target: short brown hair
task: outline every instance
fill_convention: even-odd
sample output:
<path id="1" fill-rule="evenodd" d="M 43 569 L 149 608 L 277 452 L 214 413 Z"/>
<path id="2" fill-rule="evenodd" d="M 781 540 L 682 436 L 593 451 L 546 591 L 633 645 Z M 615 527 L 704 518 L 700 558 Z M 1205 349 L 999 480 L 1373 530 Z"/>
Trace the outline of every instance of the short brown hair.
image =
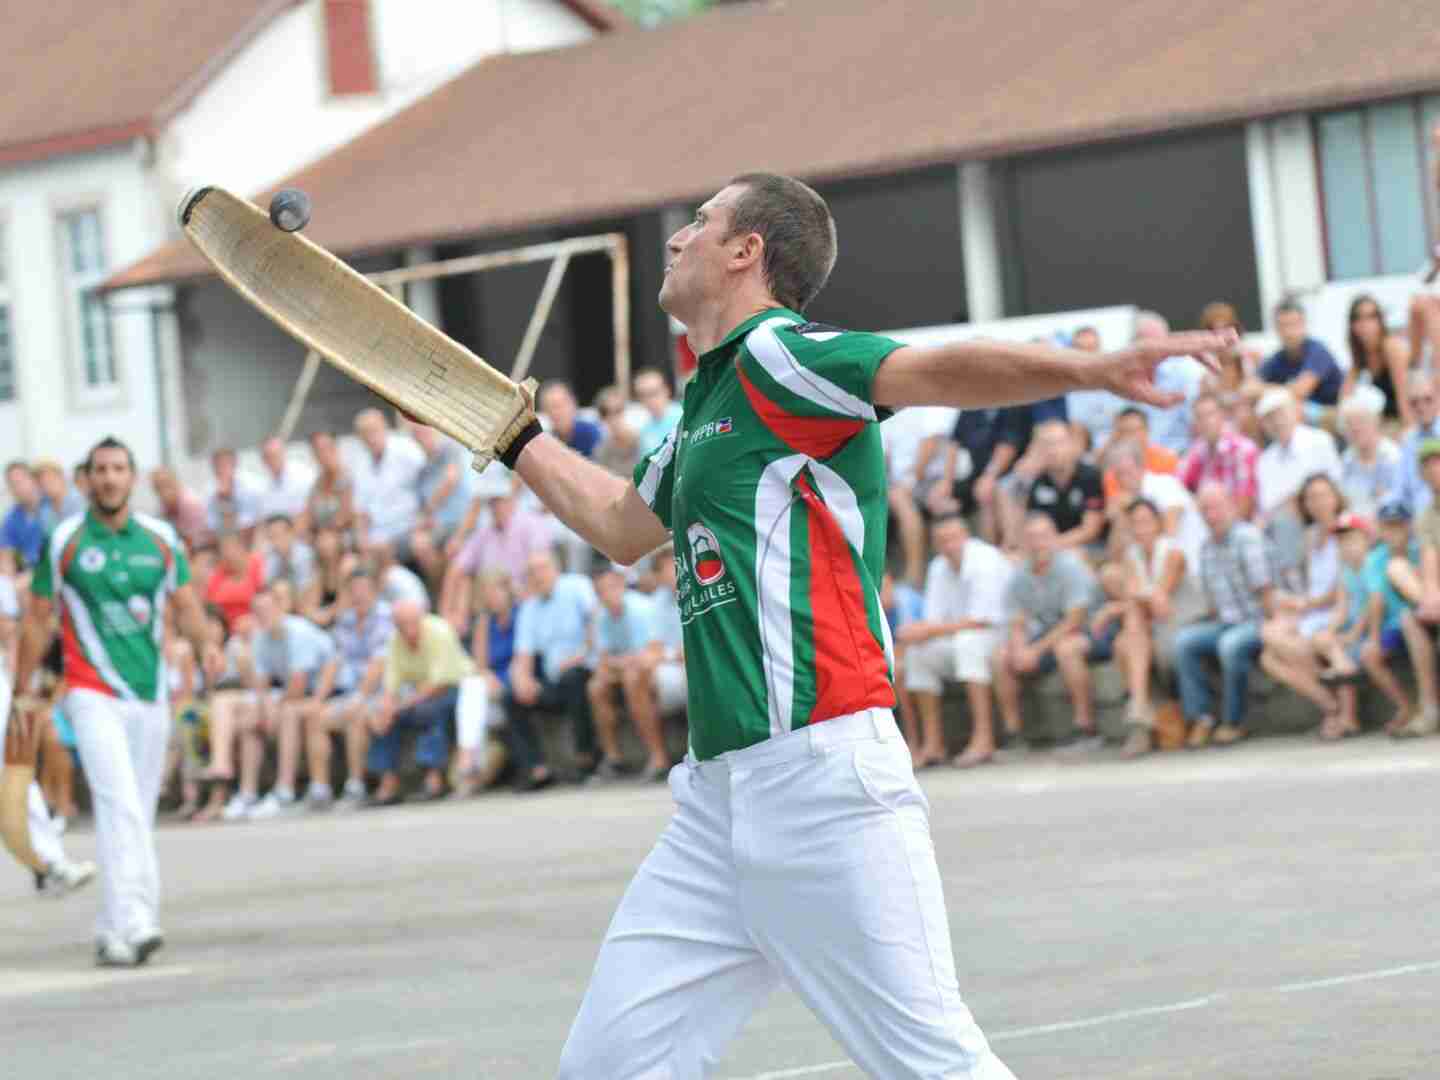
<path id="1" fill-rule="evenodd" d="M 734 206 L 730 237 L 756 232 L 764 243 L 763 267 L 765 279 L 773 297 L 787 308 L 801 313 L 825 285 L 836 260 L 837 243 L 835 225 L 826 202 L 818 193 L 801 181 L 775 173 L 746 173 L 731 179 L 730 184 L 746 188 Z"/>

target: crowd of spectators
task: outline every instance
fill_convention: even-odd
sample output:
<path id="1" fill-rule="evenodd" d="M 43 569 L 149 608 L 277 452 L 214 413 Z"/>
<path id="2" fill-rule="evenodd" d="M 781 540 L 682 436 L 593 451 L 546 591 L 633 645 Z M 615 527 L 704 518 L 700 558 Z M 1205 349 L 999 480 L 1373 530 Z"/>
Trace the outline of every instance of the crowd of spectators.
<path id="1" fill-rule="evenodd" d="M 274 437 L 259 446 L 259 470 L 246 473 L 234 448 L 212 453 L 208 487 L 193 491 L 168 467 L 149 472 L 152 501 L 186 544 L 192 580 L 208 606 L 216 649 L 205 664 L 182 639 L 166 643 L 174 724 L 170 774 L 183 818 L 255 820 L 326 807 L 382 806 L 475 793 L 510 776 L 519 791 L 536 791 L 560 777 L 598 783 L 663 779 L 671 764 L 663 720 L 685 706 L 685 681 L 673 558 L 664 551 L 633 571 L 609 564 L 545 510 L 517 477 L 497 465 L 478 477 L 461 447 L 433 430 L 371 408 L 354 417 L 354 441 L 321 430 L 293 449 Z M 679 407 L 662 372 L 646 369 L 634 377 L 634 406 L 617 387 L 601 392 L 597 420 L 584 418 L 568 385 L 552 381 L 539 394 L 543 422 L 577 451 L 626 472 L 679 421 Z M 56 462 L 10 463 L 4 474 L 13 505 L 0 524 L 0 643 L 12 654 L 28 576 L 54 523 L 86 508 L 85 494 Z M 545 747 L 568 734 L 575 751 L 552 763 Z M 627 759 L 621 732 L 632 724 L 643 752 Z M 56 791 L 51 805 L 70 807 L 69 792 Z M 546 739 L 545 717 L 562 720 Z"/>
<path id="2" fill-rule="evenodd" d="M 902 715 L 916 764 L 973 767 L 993 760 L 998 746 L 1022 737 L 1024 688 L 1055 673 L 1073 707 L 1074 750 L 1100 745 L 1092 684 L 1092 665 L 1113 660 L 1126 685 L 1126 758 L 1153 750 L 1158 713 L 1178 707 L 1186 746 L 1234 744 L 1252 728 L 1251 674 L 1257 668 L 1315 705 L 1321 738 L 1334 741 L 1360 732 L 1358 683 L 1368 679 L 1394 707 L 1383 728 L 1399 738 L 1440 731 L 1435 641 L 1440 622 L 1440 513 L 1430 503 L 1440 488 L 1440 407 L 1433 365 L 1440 359 L 1440 303 L 1422 294 L 1409 312 L 1409 330 L 1391 331 L 1376 300 L 1361 295 L 1349 306 L 1348 366 L 1310 335 L 1303 307 L 1287 299 L 1273 313 L 1280 347 L 1267 358 L 1240 343 L 1209 361 L 1175 356 L 1159 365 L 1156 382 L 1182 399 L 1171 408 L 1134 405 L 1105 391 L 1089 390 L 1030 405 L 945 414 L 886 429 L 890 504 L 898 538 L 897 574 L 883 592 L 895 640 Z M 945 682 L 963 684 L 971 722 L 968 744 L 955 753 L 946 744 L 941 705 Z M 1219 301 L 1203 309 L 1201 326 L 1243 332 L 1233 306 Z M 1163 317 L 1142 311 L 1133 322 L 1136 340 L 1169 332 Z M 1076 350 L 1100 351 L 1097 329 L 1082 325 L 1063 337 Z M 1396 677 L 1401 662 L 1413 671 L 1413 682 Z"/>

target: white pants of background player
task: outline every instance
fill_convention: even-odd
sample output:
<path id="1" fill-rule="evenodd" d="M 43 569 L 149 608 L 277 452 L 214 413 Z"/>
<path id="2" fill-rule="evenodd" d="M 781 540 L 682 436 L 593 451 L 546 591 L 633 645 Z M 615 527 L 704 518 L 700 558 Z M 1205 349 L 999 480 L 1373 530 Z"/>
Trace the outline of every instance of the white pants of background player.
<path id="1" fill-rule="evenodd" d="M 65 862 L 65 857 L 60 836 L 51 818 L 39 783 L 32 780 L 27 792 L 27 813 L 30 843 L 37 856 L 48 865 Z M 12 693 L 9 673 L 5 669 L 4 661 L 0 658 L 0 744 L 2 744 L 8 723 Z"/>
<path id="2" fill-rule="evenodd" d="M 767 993 L 782 983 L 794 988 L 868 1076 L 885 1080 L 1015 1080 L 995 1055 L 959 995 L 942 889 L 929 830 L 928 805 L 914 778 L 910 755 L 889 710 L 872 710 L 814 725 L 699 764 L 688 759 L 669 774 L 677 812 L 626 892 L 606 936 L 589 987 L 561 1058 L 560 1080 L 698 1080 L 711 1075 L 727 1044 Z"/>
<path id="3" fill-rule="evenodd" d="M 157 928 L 160 887 L 153 826 L 162 781 L 171 720 L 167 702 L 126 701 L 93 691 L 76 689 L 67 694 L 65 708 L 73 726 L 83 769 L 92 797 L 103 906 L 96 925 L 97 936 L 117 935 L 128 941 Z"/>

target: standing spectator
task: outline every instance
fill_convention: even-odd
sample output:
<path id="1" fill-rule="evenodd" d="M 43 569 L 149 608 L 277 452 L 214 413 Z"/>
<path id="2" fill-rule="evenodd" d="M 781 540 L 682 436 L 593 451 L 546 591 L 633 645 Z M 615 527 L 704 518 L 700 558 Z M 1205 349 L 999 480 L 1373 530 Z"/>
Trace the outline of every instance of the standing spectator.
<path id="1" fill-rule="evenodd" d="M 1080 444 L 1081 453 L 1103 454 L 1109 444 L 1115 420 L 1127 405 L 1126 400 L 1111 392 L 1104 390 L 1083 390 L 1069 392 L 1065 398 L 1068 419 Z M 1070 342 L 1072 349 L 1097 354 L 1101 351 L 1101 339 L 1097 329 L 1084 325 L 1075 331 Z"/>
<path id="2" fill-rule="evenodd" d="M 1369 387 L 1379 394 L 1381 403 L 1380 415 L 1388 421 L 1395 421 L 1402 427 L 1408 427 L 1415 421 L 1406 396 L 1411 357 L 1409 347 L 1401 337 L 1388 333 L 1381 307 L 1372 296 L 1361 294 L 1351 302 L 1348 317 L 1348 344 L 1352 362 L 1341 389 L 1340 399 L 1343 404 L 1358 390 Z"/>
<path id="3" fill-rule="evenodd" d="M 39 558 L 46 531 L 46 516 L 41 492 L 31 468 L 25 462 L 13 461 L 4 468 L 6 485 L 14 504 L 0 524 L 0 546 L 14 550 L 23 560 L 26 568 L 32 568 Z"/>
<path id="4" fill-rule="evenodd" d="M 369 765 L 381 778 L 370 803 L 385 807 L 402 802 L 403 795 L 397 770 L 400 736 L 406 728 L 418 731 L 415 760 L 426 770 L 420 800 L 433 801 L 447 795 L 444 772 L 449 758 L 448 728 L 454 720 L 461 681 L 474 674 L 474 667 L 453 628 L 438 616 L 426 614 L 422 605 L 404 599 L 392 607 L 395 632 L 390 639 L 384 675 L 384 697 L 380 710 L 372 715 Z"/>
<path id="5" fill-rule="evenodd" d="M 317 465 L 317 474 L 307 498 L 305 514 L 305 531 L 310 532 L 331 525 L 343 534 L 353 526 L 355 513 L 354 484 L 350 471 L 343 463 L 335 436 L 329 431 L 317 431 L 310 436 L 311 451 Z"/>
<path id="6" fill-rule="evenodd" d="M 1166 534 L 1160 506 L 1143 496 L 1129 502 L 1127 514 L 1130 543 L 1121 564 L 1124 575 L 1122 629 L 1114 644 L 1115 657 L 1126 677 L 1130 697 L 1128 715 L 1129 732 L 1121 754 L 1128 759 L 1144 755 L 1153 748 L 1154 715 L 1150 702 L 1151 668 L 1156 661 L 1163 670 L 1174 668 L 1176 636 L 1179 630 L 1204 616 L 1206 604 L 1198 583 L 1197 571 L 1198 552 L 1189 551 L 1172 535 Z"/>
<path id="7" fill-rule="evenodd" d="M 593 619 L 593 669 L 587 684 L 587 694 L 601 755 L 593 775 L 596 780 L 616 780 L 626 772 L 619 744 L 619 715 L 615 698 L 622 693 L 626 678 L 657 639 L 653 607 L 648 599 L 627 587 L 624 575 L 611 564 L 595 573 L 593 584 L 598 602 Z M 637 722 L 637 732 L 653 759 L 665 756 L 660 730 L 641 730 Z M 659 719 L 648 715 L 642 719 Z"/>
<path id="8" fill-rule="evenodd" d="M 243 533 L 248 544 L 252 538 L 254 529 L 260 521 L 259 496 L 238 476 L 236 451 L 230 448 L 220 448 L 212 453 L 211 462 L 215 488 L 206 503 L 207 527 L 211 534 L 218 537 L 221 533 L 238 532 Z"/>
<path id="9" fill-rule="evenodd" d="M 636 658 L 624 676 L 623 685 L 626 707 L 638 731 L 654 733 L 645 743 L 651 755 L 642 776 L 646 781 L 661 781 L 667 777 L 671 764 L 664 737 L 663 717 L 686 707 L 688 688 L 684 665 L 683 630 L 676 591 L 676 566 L 672 551 L 662 550 L 652 558 L 657 587 L 650 597 L 655 627 L 655 636 L 649 647 Z"/>
<path id="10" fill-rule="evenodd" d="M 240 533 L 228 532 L 220 535 L 218 562 L 205 585 L 205 600 L 221 611 L 228 629 L 233 633 L 240 619 L 250 614 L 253 600 L 263 587 L 265 578 L 264 561 L 258 553 L 251 553 Z"/>
<path id="11" fill-rule="evenodd" d="M 382 712 L 384 703 L 381 692 L 394 625 L 390 608 L 379 601 L 374 579 L 367 571 L 355 570 L 346 583 L 348 606 L 335 619 L 332 632 L 337 658 L 335 689 L 338 694 L 323 710 L 314 710 L 305 718 L 305 737 L 310 778 L 309 799 L 312 806 L 322 808 L 334 800 L 330 781 L 331 733 L 338 731 L 344 734 L 347 770 L 340 801 L 341 809 L 354 809 L 364 804 L 366 796 L 364 775 L 369 739 L 368 717 Z"/>
<path id="12" fill-rule="evenodd" d="M 1147 420 L 1149 432 L 1155 443 L 1176 455 L 1184 454 L 1191 441 L 1193 401 L 1201 391 L 1207 372 L 1206 367 L 1192 356 L 1174 356 L 1163 360 L 1154 373 L 1155 387 L 1164 392 L 1182 394 L 1184 399 L 1180 404 L 1164 408 L 1148 404 L 1141 407 Z M 1134 340 L 1138 342 L 1167 337 L 1171 327 L 1164 317 L 1153 311 L 1140 311 L 1135 317 Z"/>
<path id="13" fill-rule="evenodd" d="M 462 629 L 468 624 L 473 604 L 473 576 L 480 572 L 493 569 L 504 570 L 513 581 L 525 581 L 531 556 L 550 550 L 550 526 L 542 516 L 519 505 L 519 499 L 513 484 L 489 500 L 489 522 L 472 532 L 459 549 L 445 573 L 441 593 L 441 612 L 452 625 Z"/>
<path id="14" fill-rule="evenodd" d="M 594 734 L 586 691 L 590 672 L 586 664 L 589 651 L 588 629 L 597 602 L 589 579 L 575 574 L 561 574 L 555 555 L 545 550 L 531 555 L 527 567 L 528 597 L 521 606 L 517 618 L 515 652 L 511 668 L 511 692 L 506 702 L 511 753 L 517 769 L 517 787 L 523 791 L 535 790 L 553 781 L 535 727 L 537 713 L 562 712 L 568 716 L 574 733 L 577 763 L 584 774 L 594 766 Z"/>
<path id="15" fill-rule="evenodd" d="M 1273 388 L 1260 400 L 1257 411 L 1270 442 L 1260 456 L 1258 464 L 1258 497 L 1261 516 L 1268 523 L 1283 514 L 1298 515 L 1297 497 L 1305 479 L 1318 473 L 1327 475 L 1338 484 L 1342 475 L 1340 460 L 1333 437 L 1326 431 L 1300 423 L 1299 406 L 1287 391 Z"/>
<path id="16" fill-rule="evenodd" d="M 569 384 L 561 380 L 551 380 L 542 387 L 538 399 L 540 412 L 548 423 L 551 433 L 573 450 L 587 458 L 592 457 L 603 439 L 603 431 L 599 426 L 578 416 L 578 406 L 573 392 Z"/>
<path id="17" fill-rule="evenodd" d="M 1402 455 L 1398 446 L 1382 433 L 1381 422 L 1383 395 L 1374 385 L 1358 387 L 1342 401 L 1339 412 L 1340 427 L 1349 444 L 1341 457 L 1341 487 L 1351 511 L 1366 516 L 1372 516 L 1396 495 L 1400 483 Z"/>
<path id="18" fill-rule="evenodd" d="M 276 514 L 267 519 L 265 526 L 267 545 L 264 556 L 266 583 L 287 582 L 294 596 L 300 598 L 300 607 L 304 610 L 304 601 L 316 580 L 316 556 L 313 548 L 297 537 L 293 520 L 285 514 Z"/>
<path id="19" fill-rule="evenodd" d="M 1414 425 L 1403 435 L 1400 445 L 1401 452 L 1400 479 L 1396 501 L 1410 507 L 1413 514 L 1420 514 L 1431 502 L 1432 493 L 1421 474 L 1419 449 L 1425 441 L 1440 437 L 1440 404 L 1434 376 L 1430 373 L 1418 371 L 1411 374 L 1407 382 L 1407 398 L 1415 420 Z"/>
<path id="20" fill-rule="evenodd" d="M 1107 502 L 1107 516 L 1110 520 L 1110 544 L 1113 554 L 1122 555 L 1132 542 L 1129 532 L 1129 508 L 1138 497 L 1148 500 L 1161 510 L 1163 534 L 1175 540 L 1192 566 L 1196 565 L 1200 548 L 1204 543 L 1206 528 L 1192 495 L 1176 476 L 1168 473 L 1148 471 L 1144 468 L 1142 447 L 1133 442 L 1113 443 L 1107 458 L 1109 475 L 1115 478 L 1115 494 Z"/>
<path id="21" fill-rule="evenodd" d="M 261 443 L 260 454 L 264 470 L 264 481 L 257 492 L 258 514 L 261 520 L 268 520 L 277 515 L 284 515 L 296 521 L 304 514 L 315 477 L 313 472 L 288 460 L 285 443 L 279 437 L 269 437 Z"/>
<path id="22" fill-rule="evenodd" d="M 412 556 L 430 587 L 438 593 L 445 565 L 444 550 L 449 541 L 458 531 L 470 502 L 469 470 L 465 452 L 456 442 L 423 425 L 412 424 L 409 430 L 424 454 L 424 461 L 417 479 L 420 507 L 419 521 L 409 540 Z"/>
<path id="23" fill-rule="evenodd" d="M 680 403 L 674 401 L 668 381 L 662 372 L 654 368 L 644 368 L 636 374 L 633 382 L 635 397 L 644 408 L 650 417 L 639 433 L 639 451 L 641 456 L 647 455 L 662 444 L 671 431 L 678 425 L 683 411 Z"/>
<path id="24" fill-rule="evenodd" d="M 948 680 L 964 683 L 972 721 L 972 733 L 967 747 L 953 762 L 958 767 L 973 767 L 991 759 L 996 747 L 991 706 L 992 661 L 1003 640 L 1007 622 L 1006 593 L 1012 573 L 1011 564 L 997 548 L 971 536 L 963 518 L 956 515 L 937 519 L 932 527 L 932 541 L 936 554 L 928 567 L 922 619 L 902 625 L 896 633 L 897 641 L 906 647 L 903 682 L 919 713 L 920 741 L 913 749 L 917 769 L 942 763 L 948 757 L 940 708 L 943 683 Z"/>
<path id="25" fill-rule="evenodd" d="M 1180 463 L 1176 474 L 1193 494 L 1206 484 L 1217 483 L 1226 490 L 1234 502 L 1240 520 L 1249 520 L 1254 513 L 1258 492 L 1258 468 L 1259 450 L 1256 443 L 1229 424 L 1220 398 L 1212 392 L 1202 392 L 1193 403 L 1195 438 Z"/>
<path id="26" fill-rule="evenodd" d="M 993 657 L 993 679 L 1002 719 L 1007 733 L 1021 732 L 1021 682 L 1027 678 L 1037 678 L 1059 669 L 1074 710 L 1074 723 L 1080 734 L 1079 747 L 1098 746 L 1089 664 L 1110 658 L 1118 624 L 1106 638 L 1091 637 L 1090 619 L 1100 592 L 1095 577 L 1079 554 L 1061 549 L 1053 518 L 1041 513 L 1031 513 L 1025 520 L 1023 533 L 1026 559 L 1010 579 L 1006 594 L 1006 609 L 1011 613 L 1008 637 Z"/>
<path id="27" fill-rule="evenodd" d="M 1296 300 L 1285 300 L 1276 306 L 1274 314 L 1276 329 L 1283 346 L 1260 366 L 1258 379 L 1272 387 L 1284 387 L 1303 408 L 1306 420 L 1319 420 L 1324 408 L 1336 406 L 1345 377 L 1335 358 L 1321 342 L 1308 336 L 1305 311 Z"/>
<path id="28" fill-rule="evenodd" d="M 57 462 L 51 459 L 41 459 L 34 464 L 34 475 L 43 498 L 48 527 L 76 514 L 85 512 L 87 505 L 86 499 L 78 492 L 71 488 L 64 468 Z"/>
<path id="29" fill-rule="evenodd" d="M 419 522 L 420 504 L 418 483 L 425 456 L 414 443 L 406 439 L 392 438 L 381 411 L 371 408 L 359 413 L 354 422 L 356 432 L 363 444 L 355 475 L 357 522 L 357 539 L 361 544 L 378 543 L 394 544 L 402 562 L 410 561 L 409 537 Z"/>
<path id="30" fill-rule="evenodd" d="M 300 616 L 284 614 L 272 590 L 263 588 L 254 599 L 255 632 L 250 643 L 251 665 L 249 687 L 258 699 L 255 723 L 241 730 L 241 799 L 251 806 L 246 817 L 265 820 L 297 808 L 295 789 L 304 732 L 325 709 L 332 692 L 338 667 L 334 644 L 329 635 Z M 267 735 L 276 737 L 278 762 L 275 786 L 265 798 L 255 803 Z"/>
<path id="31" fill-rule="evenodd" d="M 1198 750 L 1212 742 L 1227 746 L 1244 738 L 1249 677 L 1261 650 L 1261 624 L 1271 605 L 1273 581 L 1263 535 L 1256 526 L 1240 520 L 1225 488 L 1207 483 L 1196 497 L 1210 532 L 1201 550 L 1199 573 L 1210 617 L 1181 629 L 1176 637 L 1176 662 L 1184 714 L 1191 727 L 1187 745 Z M 1219 660 L 1223 691 L 1220 722 L 1217 727 L 1207 660 Z"/>
<path id="32" fill-rule="evenodd" d="M 604 437 L 594 456 L 594 460 L 617 475 L 630 477 L 640 457 L 640 435 L 631 425 L 627 416 L 627 401 L 619 387 L 607 386 L 598 393 L 595 400 L 595 408 L 604 429 Z"/>
<path id="33" fill-rule="evenodd" d="M 1050 518 L 1057 531 L 1057 547 L 1084 552 L 1088 546 L 1099 542 L 1103 537 L 1105 524 L 1101 474 L 1097 468 L 1081 460 L 1079 440 L 1063 422 L 1048 421 L 1037 428 L 1036 438 L 1042 452 L 1043 469 L 1031 484 L 1026 506 L 1031 514 L 1039 513 Z"/>
<path id="34" fill-rule="evenodd" d="M 1109 445 L 1110 449 L 1124 442 L 1139 448 L 1144 472 L 1173 475 L 1178 471 L 1179 459 L 1175 453 L 1151 440 L 1147 414 L 1137 407 L 1127 407 L 1118 415 Z M 1107 504 L 1119 491 L 1113 468 L 1108 467 L 1108 449 L 1105 455 L 1096 455 L 1094 460 L 1097 467 L 1107 468 L 1103 478 L 1103 491 Z"/>
<path id="35" fill-rule="evenodd" d="M 214 540 L 209 534 L 205 503 L 195 494 L 181 484 L 173 470 L 167 467 L 159 467 L 151 472 L 152 487 L 160 505 L 161 517 L 174 528 L 189 547 L 196 547 Z"/>
<path id="36" fill-rule="evenodd" d="M 504 701 L 511 687 L 510 672 L 515 650 L 516 597 L 513 579 L 501 568 L 481 574 L 478 588 L 482 607 L 471 639 L 471 654 L 477 673 L 463 682 L 457 710 L 457 724 L 459 795 L 472 795 L 494 779 L 484 774 L 479 758 L 488 731 L 502 726 L 504 719 Z"/>

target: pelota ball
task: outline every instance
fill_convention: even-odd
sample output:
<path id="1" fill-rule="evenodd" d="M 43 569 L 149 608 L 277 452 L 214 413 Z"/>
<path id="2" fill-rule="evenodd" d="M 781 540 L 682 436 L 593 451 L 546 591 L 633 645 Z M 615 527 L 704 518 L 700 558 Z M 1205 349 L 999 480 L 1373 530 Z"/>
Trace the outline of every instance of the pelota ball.
<path id="1" fill-rule="evenodd" d="M 309 223 L 311 215 L 311 202 L 309 196 L 297 189 L 287 188 L 279 191 L 272 197 L 269 208 L 269 216 L 272 224 L 283 231 L 292 232 L 302 229 Z"/>

